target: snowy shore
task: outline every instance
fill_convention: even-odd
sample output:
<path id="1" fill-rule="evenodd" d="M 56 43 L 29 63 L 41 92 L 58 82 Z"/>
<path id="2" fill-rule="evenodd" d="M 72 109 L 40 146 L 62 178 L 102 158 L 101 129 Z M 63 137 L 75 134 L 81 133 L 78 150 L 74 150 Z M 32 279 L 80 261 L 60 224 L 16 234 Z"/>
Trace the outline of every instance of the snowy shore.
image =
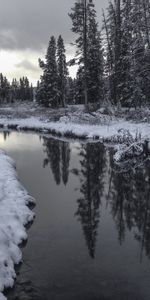
<path id="1" fill-rule="evenodd" d="M 103 142 L 115 147 L 116 153 L 114 157 L 114 161 L 118 161 L 127 156 L 125 154 L 129 147 L 131 152 L 132 146 L 135 143 L 141 143 L 141 149 L 143 149 L 143 143 L 147 140 L 150 144 L 150 111 L 148 108 L 144 108 L 139 111 L 131 109 L 132 110 L 126 110 L 116 111 L 113 109 L 108 111 L 108 108 L 102 108 L 95 112 L 86 113 L 83 105 L 74 105 L 63 108 L 52 109 L 48 108 L 46 109 L 36 103 L 31 102 L 10 104 L 0 107 L 0 128 L 3 130 L 32 131 L 44 134 L 49 134 L 60 138 L 66 138 L 86 140 Z M 119 145 L 116 148 L 115 145 Z M 129 154 L 132 156 L 132 153 Z"/>
<path id="2" fill-rule="evenodd" d="M 113 121 L 106 124 L 96 125 L 82 124 L 78 124 L 71 120 L 69 121 L 63 118 L 56 122 L 52 122 L 45 120 L 40 120 L 40 118 L 34 117 L 30 118 L 20 119 L 14 119 L 0 118 L 0 127 L 4 129 L 27 130 L 53 134 L 60 136 L 80 138 L 87 139 L 98 139 L 104 141 L 113 142 L 115 143 L 120 142 L 124 142 L 132 137 L 134 141 L 134 139 L 139 138 L 150 139 L 150 123 L 134 123 L 130 121 L 121 120 Z"/>
<path id="3" fill-rule="evenodd" d="M 108 114 L 106 113 L 104 108 L 92 113 L 85 113 L 83 105 L 69 106 L 67 108 L 51 109 L 50 108 L 46 109 L 34 103 L 28 102 L 26 103 L 15 103 L 11 105 L 7 105 L 0 108 L 0 127 L 5 130 L 9 129 L 20 130 L 28 130 L 56 135 L 70 138 L 91 139 L 105 141 L 103 142 L 122 143 L 128 141 L 131 143 L 136 140 L 145 139 L 150 139 L 150 124 L 149 120 L 150 110 L 147 109 L 143 110 L 138 119 L 139 112 L 131 111 L 125 114 L 117 112 L 113 111 Z"/>
<path id="4" fill-rule="evenodd" d="M 27 235 L 25 227 L 28 223 L 32 221 L 34 217 L 34 213 L 30 210 L 29 205 L 34 203 L 34 199 L 28 195 L 27 191 L 23 187 L 18 180 L 15 168 L 15 164 L 13 160 L 9 157 L 0 149 L 0 300 L 6 299 L 3 293 L 4 289 L 13 286 L 16 275 L 15 272 L 14 265 L 19 263 L 22 259 L 22 254 L 19 245 L 22 241 L 27 239 Z"/>

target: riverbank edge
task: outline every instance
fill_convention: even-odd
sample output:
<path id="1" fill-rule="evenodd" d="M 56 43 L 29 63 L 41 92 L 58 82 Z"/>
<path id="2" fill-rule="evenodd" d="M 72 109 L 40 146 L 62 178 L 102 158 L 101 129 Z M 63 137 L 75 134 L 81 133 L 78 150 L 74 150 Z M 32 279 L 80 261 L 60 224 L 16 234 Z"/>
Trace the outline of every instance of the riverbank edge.
<path id="1" fill-rule="evenodd" d="M 64 137 L 69 139 L 90 140 L 90 141 L 95 140 L 103 142 L 106 142 L 114 144 L 123 143 L 131 143 L 135 141 L 139 141 L 142 139 L 146 139 L 150 140 L 150 123 L 135 123 L 121 119 L 117 120 L 118 121 L 113 121 L 108 124 L 100 125 L 95 125 L 79 124 L 71 122 L 60 122 L 62 121 L 55 122 L 51 122 L 41 121 L 39 118 L 33 117 L 30 118 L 22 119 L 16 119 L 0 118 L 0 129 L 5 130 L 26 131 L 30 131 L 45 134 L 50 134 L 57 137 Z"/>
<path id="2" fill-rule="evenodd" d="M 35 215 L 32 210 L 32 206 L 35 205 L 35 199 L 31 197 L 22 185 L 19 180 L 17 174 L 15 163 L 4 151 L 0 149 L 0 163 L 1 167 L 0 176 L 0 189 L 1 193 L 0 202 L 0 245 L 1 243 L 0 252 L 0 300 L 4 300 L 8 299 L 3 295 L 7 288 L 12 288 L 15 282 L 16 274 L 15 269 L 15 265 L 19 264 L 22 260 L 22 253 L 20 247 L 23 241 L 27 240 L 27 229 L 26 227 L 28 224 L 33 222 Z"/>

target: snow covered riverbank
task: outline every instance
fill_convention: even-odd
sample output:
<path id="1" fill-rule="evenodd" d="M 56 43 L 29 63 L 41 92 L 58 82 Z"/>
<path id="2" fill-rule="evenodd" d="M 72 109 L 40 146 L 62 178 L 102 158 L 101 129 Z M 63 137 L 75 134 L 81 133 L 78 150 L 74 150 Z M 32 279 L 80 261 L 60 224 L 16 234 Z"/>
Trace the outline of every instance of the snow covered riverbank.
<path id="1" fill-rule="evenodd" d="M 48 108 L 46 109 L 35 103 L 28 103 L 17 103 L 0 107 L 0 127 L 5 129 L 26 130 L 48 133 L 60 136 L 87 139 L 96 139 L 108 142 L 119 143 L 125 142 L 129 140 L 132 144 L 136 140 L 141 138 L 146 139 L 150 139 L 150 122 L 148 122 L 149 110 L 143 110 L 140 118 L 135 121 L 135 116 L 140 114 L 132 111 L 132 119 L 129 117 L 128 119 L 122 114 L 113 111 L 107 114 L 105 109 L 101 109 L 95 112 L 89 113 L 85 112 L 83 105 L 69 106 L 66 108 L 52 109 Z M 129 112 L 125 115 L 130 116 Z M 147 115 L 147 118 L 143 117 Z"/>
<path id="2" fill-rule="evenodd" d="M 112 121 L 106 124 L 96 125 L 82 124 L 78 124 L 72 121 L 64 120 L 64 118 L 60 119 L 60 121 L 56 122 L 50 122 L 46 120 L 41 120 L 40 118 L 32 117 L 30 118 L 20 119 L 16 119 L 0 118 L 0 127 L 6 129 L 25 130 L 29 130 L 49 133 L 54 134 L 60 136 L 80 138 L 87 139 L 98 139 L 103 141 L 114 142 L 114 143 L 123 142 L 131 138 L 134 140 L 135 139 L 143 138 L 144 139 L 150 139 L 150 123 L 135 123 L 123 120 Z"/>
<path id="3" fill-rule="evenodd" d="M 94 140 L 107 143 L 113 146 L 117 145 L 120 147 L 115 151 L 118 152 L 114 158 L 115 162 L 117 157 L 123 157 L 127 147 L 127 149 L 135 143 L 144 143 L 146 139 L 150 143 L 150 123 L 149 119 L 150 113 L 149 109 L 142 108 L 139 115 L 139 111 L 134 110 L 124 111 L 123 109 L 120 111 L 115 110 L 109 111 L 105 108 L 102 108 L 94 112 L 86 112 L 83 105 L 72 105 L 62 108 L 53 109 L 49 108 L 46 109 L 36 103 L 26 102 L 28 103 L 16 103 L 4 106 L 0 108 L 0 127 L 2 130 L 33 131 L 45 134 L 50 134 L 60 138 L 65 138 L 80 139 L 90 141 Z"/>
<path id="4" fill-rule="evenodd" d="M 6 299 L 3 294 L 4 289 L 13 286 L 16 275 L 15 272 L 14 265 L 19 263 L 22 259 L 22 254 L 19 245 L 22 241 L 27 239 L 27 235 L 25 227 L 28 223 L 32 221 L 34 217 L 34 213 L 29 209 L 28 204 L 34 203 L 34 199 L 28 195 L 27 191 L 23 187 L 18 180 L 15 168 L 15 164 L 13 160 L 9 157 L 0 149 L 0 300 Z"/>

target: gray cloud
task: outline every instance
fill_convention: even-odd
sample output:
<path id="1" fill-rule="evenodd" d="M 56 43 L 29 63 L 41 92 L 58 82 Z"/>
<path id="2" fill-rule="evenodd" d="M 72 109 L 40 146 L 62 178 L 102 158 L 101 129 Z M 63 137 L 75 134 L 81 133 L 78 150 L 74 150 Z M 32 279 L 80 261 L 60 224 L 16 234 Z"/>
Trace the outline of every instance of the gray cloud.
<path id="1" fill-rule="evenodd" d="M 14 66 L 16 66 L 18 68 L 22 68 L 30 71 L 39 72 L 39 70 L 38 66 L 36 66 L 28 60 L 25 59 L 23 60 Z"/>
<path id="2" fill-rule="evenodd" d="M 60 33 L 64 38 L 66 43 L 70 43 L 73 39 L 72 33 L 70 29 L 71 27 L 71 21 L 68 15 L 73 4 L 75 0 L 43 0 L 45 1 L 37 0 L 10 0 L 0 0 L 0 8 L 1 6 L 0 15 L 0 48 L 10 50 L 22 50 L 29 49 L 38 51 L 47 45 L 50 36 L 53 34 L 57 37 Z M 96 7 L 98 14 L 98 19 L 101 20 L 101 9 L 106 6 L 108 0 L 95 0 Z"/>

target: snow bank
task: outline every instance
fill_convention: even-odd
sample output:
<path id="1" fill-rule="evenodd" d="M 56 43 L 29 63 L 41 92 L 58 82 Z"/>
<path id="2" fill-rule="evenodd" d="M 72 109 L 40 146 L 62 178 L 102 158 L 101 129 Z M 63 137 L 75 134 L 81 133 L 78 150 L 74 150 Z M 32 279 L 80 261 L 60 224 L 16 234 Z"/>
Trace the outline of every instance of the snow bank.
<path id="1" fill-rule="evenodd" d="M 74 135 L 74 137 L 91 139 L 95 138 L 117 143 L 127 141 L 125 140 L 129 138 L 129 134 L 133 139 L 132 143 L 137 137 L 139 138 L 141 137 L 145 139 L 150 139 L 150 123 L 135 123 L 128 121 L 122 119 L 109 121 L 109 123 L 105 124 L 98 125 L 80 124 L 74 123 L 70 118 L 70 122 L 67 118 L 63 118 L 57 122 L 52 122 L 35 117 L 30 118 L 22 119 L 16 119 L 0 118 L 0 126 L 6 128 L 21 130 L 30 130 L 39 131 L 61 135 L 70 137 Z"/>
<path id="2" fill-rule="evenodd" d="M 25 225 L 33 220 L 35 214 L 29 209 L 28 204 L 34 203 L 34 199 L 30 197 L 26 191 L 19 182 L 16 174 L 14 161 L 10 158 L 2 151 L 0 149 L 0 300 L 6 299 L 2 293 L 4 290 L 4 288 L 12 287 L 16 276 L 14 268 L 14 265 L 19 263 L 21 261 L 22 257 L 21 251 L 18 246 L 23 240 L 27 239 L 27 234 L 25 229 Z"/>

